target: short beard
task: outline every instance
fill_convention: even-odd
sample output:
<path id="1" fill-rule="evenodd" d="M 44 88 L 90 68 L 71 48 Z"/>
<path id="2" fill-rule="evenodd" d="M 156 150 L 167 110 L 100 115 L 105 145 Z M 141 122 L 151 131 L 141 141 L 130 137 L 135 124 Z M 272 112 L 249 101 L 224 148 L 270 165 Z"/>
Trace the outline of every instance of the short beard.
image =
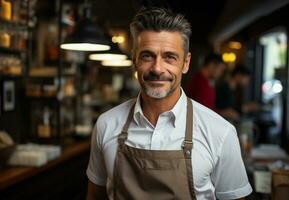
<path id="1" fill-rule="evenodd" d="M 175 88 L 168 88 L 168 90 L 161 92 L 156 89 L 152 87 L 147 86 L 144 84 L 142 84 L 142 87 L 145 93 L 149 96 L 153 98 L 160 99 L 164 98 L 171 95 L 175 90 Z M 150 73 L 144 75 L 144 81 L 155 80 L 166 80 L 171 82 L 174 81 L 174 78 L 170 76 L 165 76 L 156 74 L 152 72 L 148 72 Z"/>
<path id="2" fill-rule="evenodd" d="M 160 99 L 164 98 L 170 95 L 172 93 L 171 89 L 170 91 L 160 92 L 155 91 L 153 90 L 155 89 L 151 88 L 145 87 L 147 88 L 144 88 L 146 94 L 149 96 L 153 98 Z"/>

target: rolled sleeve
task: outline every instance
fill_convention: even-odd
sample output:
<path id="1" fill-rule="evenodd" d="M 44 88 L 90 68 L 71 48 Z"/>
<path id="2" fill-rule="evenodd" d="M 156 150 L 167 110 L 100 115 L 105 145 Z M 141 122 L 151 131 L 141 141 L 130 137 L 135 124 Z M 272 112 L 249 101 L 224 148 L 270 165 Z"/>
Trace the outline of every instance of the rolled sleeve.
<path id="1" fill-rule="evenodd" d="M 241 155 L 240 147 L 237 135 L 235 128 L 231 127 L 225 136 L 221 149 L 218 162 L 217 163 L 215 169 L 212 174 L 212 180 L 215 186 L 215 193 L 217 198 L 222 200 L 231 199 L 236 199 L 244 197 L 248 195 L 253 191 L 248 181 L 248 179 L 244 165 Z"/>
<path id="2" fill-rule="evenodd" d="M 221 200 L 228 200 L 240 198 L 244 197 L 251 193 L 252 191 L 251 185 L 249 183 L 247 184 L 243 187 L 236 190 L 225 192 L 216 192 L 216 197 Z"/>
<path id="3" fill-rule="evenodd" d="M 99 126 L 99 119 L 93 130 L 93 132 L 91 138 L 91 143 L 90 156 L 88 166 L 86 172 L 88 179 L 92 182 L 97 185 L 105 186 L 106 184 L 107 175 L 106 171 L 105 164 L 101 148 L 100 139 L 101 141 Z"/>

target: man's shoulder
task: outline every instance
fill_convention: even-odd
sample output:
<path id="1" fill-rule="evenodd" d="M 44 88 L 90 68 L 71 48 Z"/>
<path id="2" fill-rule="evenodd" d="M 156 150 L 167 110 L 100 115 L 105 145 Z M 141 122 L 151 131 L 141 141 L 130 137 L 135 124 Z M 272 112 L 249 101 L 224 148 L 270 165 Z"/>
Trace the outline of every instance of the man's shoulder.
<path id="1" fill-rule="evenodd" d="M 194 116 L 197 121 L 198 125 L 204 126 L 206 127 L 217 128 L 216 132 L 221 132 L 224 130 L 230 128 L 230 129 L 233 128 L 233 125 L 217 113 L 212 110 L 193 100 L 192 99 L 193 104 L 194 114 L 196 116 Z M 222 130 L 222 131 L 218 131 L 218 130 Z"/>

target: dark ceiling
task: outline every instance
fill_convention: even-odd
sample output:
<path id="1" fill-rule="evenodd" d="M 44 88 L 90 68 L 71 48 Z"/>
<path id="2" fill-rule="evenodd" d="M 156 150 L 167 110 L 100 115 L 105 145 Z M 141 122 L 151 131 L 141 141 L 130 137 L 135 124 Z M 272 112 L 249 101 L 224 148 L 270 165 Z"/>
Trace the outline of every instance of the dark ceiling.
<path id="1" fill-rule="evenodd" d="M 174 11 L 184 14 L 190 22 L 192 26 L 192 42 L 207 43 L 209 34 L 212 30 L 216 22 L 224 7 L 226 0 L 208 0 L 196 1 L 174 0 L 91 0 L 93 9 L 93 15 L 97 16 L 98 20 L 102 23 L 108 28 L 117 28 L 125 30 L 128 30 L 129 24 L 134 15 L 142 6 L 151 7 L 162 7 L 169 8 Z"/>
<path id="2" fill-rule="evenodd" d="M 168 8 L 176 12 L 184 14 L 190 22 L 192 26 L 192 31 L 191 46 L 196 45 L 194 47 L 212 45 L 215 47 L 220 43 L 231 36 L 244 27 L 258 18 L 268 14 L 273 11 L 289 3 L 289 0 L 202 0 L 198 1 L 180 0 L 62 0 L 46 1 L 38 0 L 38 11 L 41 16 L 45 16 L 51 18 L 57 16 L 56 9 L 57 2 L 61 1 L 62 3 L 73 5 L 75 9 L 82 10 L 78 9 L 87 1 L 91 4 L 92 17 L 96 19 L 97 23 L 101 26 L 108 32 L 112 30 L 119 30 L 125 32 L 129 35 L 129 24 L 134 15 L 142 6 L 151 7 L 163 7 Z"/>

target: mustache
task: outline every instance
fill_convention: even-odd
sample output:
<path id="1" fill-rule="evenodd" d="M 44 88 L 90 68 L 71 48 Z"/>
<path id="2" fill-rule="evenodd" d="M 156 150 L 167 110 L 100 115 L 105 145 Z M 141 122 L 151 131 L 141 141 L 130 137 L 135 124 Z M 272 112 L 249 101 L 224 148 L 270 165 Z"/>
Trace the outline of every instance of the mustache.
<path id="1" fill-rule="evenodd" d="M 174 79 L 170 76 L 165 75 L 161 74 L 159 74 L 152 72 L 151 72 L 144 74 L 144 77 L 143 77 L 145 81 L 171 81 Z"/>

